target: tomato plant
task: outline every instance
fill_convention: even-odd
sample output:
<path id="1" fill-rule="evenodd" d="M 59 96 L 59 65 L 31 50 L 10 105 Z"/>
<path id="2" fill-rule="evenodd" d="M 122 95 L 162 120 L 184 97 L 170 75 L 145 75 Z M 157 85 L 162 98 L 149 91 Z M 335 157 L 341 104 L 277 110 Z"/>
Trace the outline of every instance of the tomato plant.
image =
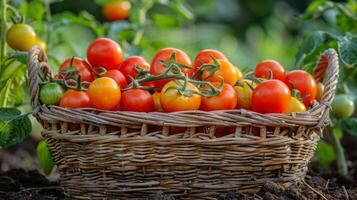
<path id="1" fill-rule="evenodd" d="M 230 84 L 224 83 L 223 84 L 221 90 L 217 96 L 207 97 L 203 97 L 202 100 L 201 104 L 200 109 L 205 111 L 222 110 L 227 110 L 236 108 L 237 102 L 237 97 L 236 93 L 234 89 Z M 213 82 L 212 85 L 216 87 L 217 87 L 222 83 L 218 82 Z"/>
<path id="2" fill-rule="evenodd" d="M 261 62 L 255 67 L 254 75 L 255 73 L 255 77 L 260 78 L 269 78 L 270 74 L 272 77 L 270 78 L 274 79 L 277 79 L 283 81 L 285 80 L 285 70 L 283 66 L 278 62 L 274 60 L 265 60 Z"/>
<path id="3" fill-rule="evenodd" d="M 287 112 L 289 101 L 291 97 L 289 88 L 282 82 L 278 80 L 266 80 L 258 85 L 253 91 L 252 96 L 252 110 L 256 112 L 263 113 L 283 113 Z"/>
<path id="4" fill-rule="evenodd" d="M 92 107 L 92 105 L 89 97 L 87 92 L 79 90 L 75 90 L 71 89 L 67 91 L 66 91 L 62 97 L 59 104 L 61 107 L 70 108 L 88 108 Z"/>
<path id="5" fill-rule="evenodd" d="M 123 52 L 119 44 L 111 39 L 107 38 L 99 38 L 95 40 L 89 45 L 87 52 L 87 56 L 88 60 L 93 67 L 103 67 L 107 69 L 107 70 L 114 69 L 118 69 L 120 68 L 120 64 L 122 63 L 124 59 Z"/>
<path id="6" fill-rule="evenodd" d="M 120 106 L 123 111 L 147 112 L 151 112 L 154 111 L 155 106 L 154 101 L 152 95 L 148 91 L 141 89 L 137 89 L 133 88 L 135 89 L 130 89 L 122 93 L 121 98 Z"/>
<path id="7" fill-rule="evenodd" d="M 182 81 L 170 81 L 163 87 L 161 93 L 160 98 L 160 102 L 161 106 L 165 112 L 185 111 L 186 110 L 198 110 L 200 107 L 201 102 L 201 98 L 202 97 L 197 94 L 190 92 L 190 90 L 195 92 L 199 92 L 197 87 L 191 83 L 187 83 L 187 87 L 180 90 L 180 86 L 178 82 L 182 84 L 184 82 Z"/>
<path id="8" fill-rule="evenodd" d="M 104 110 L 111 110 L 115 108 L 116 105 L 120 103 L 121 95 L 120 87 L 118 85 L 113 79 L 106 77 L 102 77 L 95 80 L 89 85 L 88 92 L 92 105 L 96 108 Z"/>

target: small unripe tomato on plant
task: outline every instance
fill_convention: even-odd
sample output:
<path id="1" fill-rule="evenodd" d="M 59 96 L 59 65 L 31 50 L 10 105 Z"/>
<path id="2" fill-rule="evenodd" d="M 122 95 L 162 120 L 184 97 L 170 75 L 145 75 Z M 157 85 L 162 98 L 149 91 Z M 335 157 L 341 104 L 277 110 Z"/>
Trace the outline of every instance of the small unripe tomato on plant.
<path id="1" fill-rule="evenodd" d="M 8 30 L 6 34 L 6 39 L 7 43 L 12 49 L 20 51 L 28 51 L 31 47 L 35 45 L 36 43 L 37 37 L 36 39 L 36 34 L 32 27 L 26 24 L 13 24 Z"/>
<path id="2" fill-rule="evenodd" d="M 335 96 L 333 101 L 331 105 L 332 109 L 332 115 L 339 119 L 342 119 L 350 117 L 354 112 L 355 107 L 354 103 L 347 95 L 343 94 L 340 94 Z"/>
<path id="3" fill-rule="evenodd" d="M 69 108 L 88 108 L 92 107 L 92 105 L 89 97 L 86 91 L 76 90 L 71 89 L 67 91 L 66 91 L 62 97 L 60 102 L 60 106 L 62 107 Z"/>
<path id="4" fill-rule="evenodd" d="M 131 8 L 131 5 L 129 1 L 118 0 L 116 1 L 110 2 L 103 5 L 102 10 L 102 12 L 106 20 L 111 21 L 121 20 L 125 19 L 129 16 Z"/>
<path id="5" fill-rule="evenodd" d="M 116 81 L 116 83 L 121 87 L 119 88 L 123 89 L 127 87 L 127 81 L 125 77 L 122 73 L 121 71 L 114 69 L 110 70 L 108 70 L 103 76 L 103 77 L 107 77 L 111 78 Z"/>
<path id="6" fill-rule="evenodd" d="M 160 98 L 160 102 L 163 109 L 166 112 L 184 111 L 189 110 L 198 110 L 200 106 L 201 102 L 201 96 L 197 95 L 198 94 L 183 95 L 176 89 L 172 88 L 180 86 L 175 82 L 177 81 L 170 81 L 163 87 L 161 93 Z M 187 90 L 192 90 L 198 92 L 199 92 L 196 86 L 191 83 L 187 83 L 186 91 Z M 183 81 L 180 80 L 180 81 L 183 85 Z"/>
<path id="7" fill-rule="evenodd" d="M 286 80 L 285 79 L 285 70 L 283 66 L 278 62 L 274 60 L 265 60 L 261 62 L 255 67 L 254 75 L 255 73 L 255 77 L 260 78 L 265 78 L 265 79 L 269 78 L 270 75 L 272 75 L 271 79 L 276 79 L 282 81 Z"/>
<path id="8" fill-rule="evenodd" d="M 97 79 L 96 79 L 89 85 L 88 92 L 87 90 L 91 102 L 94 107 L 99 109 L 106 110 L 111 110 L 113 109 L 120 103 L 121 95 L 120 87 L 118 85 L 113 79 L 106 77 L 102 77 Z"/>
<path id="9" fill-rule="evenodd" d="M 252 110 L 259 113 L 283 113 L 287 112 L 288 106 L 291 96 L 289 88 L 282 81 L 276 80 L 265 80 L 265 81 L 261 83 L 253 90 L 252 99 Z"/>
<path id="10" fill-rule="evenodd" d="M 148 91 L 141 89 L 130 89 L 126 91 L 124 91 L 121 95 L 121 100 L 120 104 L 121 110 L 125 111 L 144 112 L 150 112 L 154 111 L 154 101 L 152 96 Z"/>
<path id="11" fill-rule="evenodd" d="M 49 105 L 58 105 L 64 93 L 64 92 L 63 88 L 58 84 L 53 82 L 51 83 L 47 83 L 42 86 L 40 90 L 39 97 L 40 101 L 44 104 Z"/>
<path id="12" fill-rule="evenodd" d="M 93 67 L 102 67 L 108 70 L 113 69 L 119 69 L 121 64 L 122 63 L 124 59 L 123 52 L 119 44 L 113 40 L 108 38 L 99 38 L 95 40 L 89 45 L 89 46 L 87 50 L 87 56 L 88 60 Z"/>

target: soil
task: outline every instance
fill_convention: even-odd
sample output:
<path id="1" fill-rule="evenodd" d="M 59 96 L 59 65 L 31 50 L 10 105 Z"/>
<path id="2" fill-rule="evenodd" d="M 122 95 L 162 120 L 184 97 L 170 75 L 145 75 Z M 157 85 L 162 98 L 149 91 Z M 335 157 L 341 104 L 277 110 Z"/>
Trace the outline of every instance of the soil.
<path id="1" fill-rule="evenodd" d="M 322 170 L 319 168 L 317 163 L 311 162 L 308 173 L 304 181 L 296 183 L 287 188 L 285 188 L 273 182 L 267 182 L 258 193 L 252 195 L 248 195 L 237 193 L 228 193 L 219 197 L 219 199 L 245 199 L 249 200 L 254 199 L 279 200 L 314 200 L 320 199 L 327 200 L 344 199 L 357 200 L 357 148 L 354 144 L 357 142 L 356 138 L 346 138 L 344 145 L 346 149 L 350 174 L 348 177 L 340 177 L 336 174 L 334 165 L 330 170 Z M 11 169 L 6 172 L 0 172 L 0 200 L 15 200 L 19 199 L 28 200 L 49 200 L 64 199 L 65 197 L 59 183 L 55 181 L 50 181 L 36 170 Z M 160 200 L 173 199 L 172 197 L 158 195 L 156 199 Z"/>

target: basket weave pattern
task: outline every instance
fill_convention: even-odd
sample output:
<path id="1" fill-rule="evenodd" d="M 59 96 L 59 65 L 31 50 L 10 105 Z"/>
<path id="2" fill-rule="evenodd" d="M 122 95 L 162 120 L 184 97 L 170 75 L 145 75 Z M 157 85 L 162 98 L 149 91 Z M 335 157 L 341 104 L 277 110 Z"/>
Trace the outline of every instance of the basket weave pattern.
<path id="1" fill-rule="evenodd" d="M 41 123 L 44 129 L 42 133 L 48 144 L 61 175 L 61 183 L 70 198 L 87 199 L 122 198 L 146 198 L 161 193 L 180 198 L 208 199 L 229 191 L 254 192 L 268 180 L 277 182 L 287 185 L 305 176 L 307 165 L 313 154 L 323 129 L 328 123 L 329 106 L 334 96 L 338 75 L 338 58 L 336 52 L 331 49 L 322 54 L 317 68 L 327 68 L 326 72 L 318 75 L 326 87 L 321 103 L 315 103 L 306 113 L 278 114 L 261 114 L 241 109 L 209 112 L 201 111 L 189 111 L 170 113 L 142 113 L 119 111 L 103 111 L 95 109 L 68 109 L 57 106 L 47 106 L 40 103 L 38 98 L 39 90 L 38 71 L 44 73 L 47 78 L 51 76 L 45 53 L 35 46 L 29 53 L 29 72 L 30 92 L 35 116 Z M 215 130 L 227 125 L 233 132 L 226 136 L 217 138 L 214 136 Z"/>

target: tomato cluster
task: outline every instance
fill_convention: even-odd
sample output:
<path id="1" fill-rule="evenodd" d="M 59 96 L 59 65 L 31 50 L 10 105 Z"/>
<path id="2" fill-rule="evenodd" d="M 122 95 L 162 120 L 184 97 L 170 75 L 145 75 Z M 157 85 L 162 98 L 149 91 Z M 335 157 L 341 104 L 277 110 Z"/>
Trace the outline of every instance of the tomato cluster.
<path id="1" fill-rule="evenodd" d="M 310 74 L 301 70 L 295 70 L 287 72 L 279 62 L 272 60 L 264 60 L 256 66 L 252 80 L 245 77 L 238 67 L 234 66 L 223 53 L 212 49 L 207 49 L 200 51 L 192 62 L 190 58 L 184 51 L 174 48 L 165 48 L 158 51 L 150 64 L 145 58 L 138 56 L 132 56 L 124 59 L 123 51 L 118 43 L 108 38 L 100 38 L 93 41 L 87 49 L 87 60 L 76 57 L 66 59 L 60 67 L 60 72 L 48 83 L 41 86 L 40 99 L 43 104 L 56 105 L 69 108 L 94 108 L 103 110 L 143 112 L 170 112 L 194 110 L 210 111 L 219 110 L 242 109 L 250 110 L 261 113 L 278 113 L 305 112 L 315 98 L 321 98 L 323 86 L 320 82 L 316 82 Z"/>

